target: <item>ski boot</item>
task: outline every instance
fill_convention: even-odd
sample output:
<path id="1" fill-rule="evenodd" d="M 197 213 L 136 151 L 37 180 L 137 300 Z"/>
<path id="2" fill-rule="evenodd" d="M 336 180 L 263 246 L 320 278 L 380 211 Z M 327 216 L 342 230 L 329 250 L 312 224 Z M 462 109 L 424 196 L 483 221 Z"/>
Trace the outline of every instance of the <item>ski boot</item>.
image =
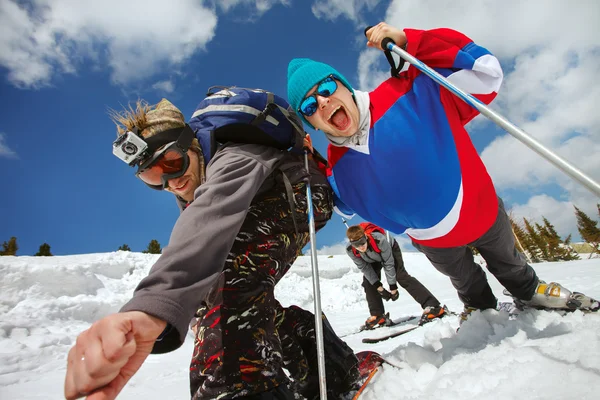
<path id="1" fill-rule="evenodd" d="M 464 311 L 460 313 L 459 318 L 459 328 L 456 330 L 460 329 L 460 327 L 463 323 L 467 321 L 467 320 L 473 312 L 479 310 L 479 309 L 474 307 L 470 307 L 465 305 L 463 310 Z"/>
<path id="2" fill-rule="evenodd" d="M 525 300 L 514 298 L 505 288 L 504 294 L 513 297 L 517 308 L 525 308 L 527 307 L 539 309 L 562 310 L 570 311 L 579 310 L 586 312 L 594 312 L 600 310 L 600 302 L 581 293 L 577 292 L 572 292 L 556 282 L 547 283 L 543 281 L 539 281 L 533 296 L 530 300 Z"/>
<path id="3" fill-rule="evenodd" d="M 441 318 L 448 314 L 448 310 L 445 305 L 443 306 L 440 305 L 435 307 L 429 306 L 424 309 L 418 325 L 420 326 L 432 321 L 433 319 L 437 318 Z"/>
<path id="4" fill-rule="evenodd" d="M 393 325 L 393 321 L 389 318 L 389 313 L 379 316 L 370 316 L 365 322 L 361 330 L 370 330 L 374 329 L 378 327 L 387 326 L 391 326 Z"/>

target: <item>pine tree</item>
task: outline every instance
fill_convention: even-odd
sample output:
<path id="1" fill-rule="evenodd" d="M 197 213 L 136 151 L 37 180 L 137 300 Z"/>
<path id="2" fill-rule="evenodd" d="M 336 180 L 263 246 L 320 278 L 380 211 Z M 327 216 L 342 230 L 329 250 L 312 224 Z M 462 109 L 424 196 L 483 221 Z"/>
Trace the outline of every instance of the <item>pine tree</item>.
<path id="1" fill-rule="evenodd" d="M 570 233 L 564 241 L 564 245 L 567 250 L 567 253 L 563 259 L 563 260 L 567 261 L 574 260 L 579 260 L 580 258 L 577 252 L 571 245 L 571 239 L 572 235 Z"/>
<path id="2" fill-rule="evenodd" d="M 126 244 L 121 245 L 118 249 L 118 250 L 125 251 L 131 251 L 130 247 Z"/>
<path id="3" fill-rule="evenodd" d="M 146 250 L 143 251 L 143 253 L 148 254 L 160 254 L 162 250 L 158 241 L 154 239 L 152 239 L 149 244 Z"/>
<path id="4" fill-rule="evenodd" d="M 39 250 L 34 256 L 53 256 L 51 253 L 50 249 L 50 245 L 46 243 L 42 243 L 44 244 L 40 245 Z"/>
<path id="5" fill-rule="evenodd" d="M 570 234 L 567 239 L 567 243 L 562 240 L 556 231 L 554 227 L 547 218 L 543 217 L 544 226 L 537 225 L 538 231 L 544 238 L 547 244 L 547 251 L 548 257 L 547 261 L 565 261 L 574 260 L 579 258 L 572 248 L 568 244 L 570 241 Z"/>
<path id="6" fill-rule="evenodd" d="M 519 224 L 515 222 L 511 213 L 508 214 L 508 215 L 512 228 L 515 239 L 516 245 L 519 252 L 523 253 L 530 263 L 534 262 L 533 261 L 531 256 L 524 246 L 530 242 L 527 234 Z"/>
<path id="7" fill-rule="evenodd" d="M 535 229 L 527 219 L 523 218 L 524 223 L 527 234 L 528 240 L 523 245 L 530 255 L 533 263 L 543 261 L 546 259 L 544 253 L 545 249 L 545 245 L 542 239 Z"/>
<path id="8" fill-rule="evenodd" d="M 597 225 L 598 223 L 585 214 L 585 213 L 575 206 L 574 205 L 577 222 L 578 230 L 583 240 L 592 246 L 593 250 L 590 257 L 596 252 L 600 251 L 599 247 L 600 243 L 600 229 Z M 599 215 L 600 213 L 600 206 L 599 208 Z"/>
<path id="9" fill-rule="evenodd" d="M 2 246 L 2 250 L 0 250 L 0 256 L 16 256 L 18 249 L 17 241 L 16 237 L 11 237 L 9 241 L 7 242 L 3 242 Z"/>

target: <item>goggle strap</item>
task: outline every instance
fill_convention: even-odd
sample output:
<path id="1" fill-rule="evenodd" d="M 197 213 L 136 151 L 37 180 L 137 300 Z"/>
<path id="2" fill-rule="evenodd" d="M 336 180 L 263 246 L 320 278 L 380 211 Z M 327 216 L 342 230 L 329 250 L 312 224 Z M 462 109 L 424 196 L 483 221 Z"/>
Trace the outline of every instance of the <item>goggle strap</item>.
<path id="1" fill-rule="evenodd" d="M 148 145 L 148 151 L 152 153 L 162 146 L 171 142 L 176 141 L 181 148 L 187 151 L 191 145 L 193 139 L 195 135 L 192 129 L 187 124 L 182 128 L 176 128 L 163 131 L 144 140 Z"/>

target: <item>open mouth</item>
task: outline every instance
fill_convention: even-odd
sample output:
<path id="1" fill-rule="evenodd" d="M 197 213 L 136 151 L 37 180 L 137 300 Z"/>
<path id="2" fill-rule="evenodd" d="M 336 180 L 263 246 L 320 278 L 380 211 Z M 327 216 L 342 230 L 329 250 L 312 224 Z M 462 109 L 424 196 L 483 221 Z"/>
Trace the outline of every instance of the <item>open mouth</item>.
<path id="1" fill-rule="evenodd" d="M 328 122 L 335 128 L 340 131 L 344 131 L 350 126 L 351 122 L 350 118 L 343 106 L 338 106 L 331 114 L 328 119 Z"/>

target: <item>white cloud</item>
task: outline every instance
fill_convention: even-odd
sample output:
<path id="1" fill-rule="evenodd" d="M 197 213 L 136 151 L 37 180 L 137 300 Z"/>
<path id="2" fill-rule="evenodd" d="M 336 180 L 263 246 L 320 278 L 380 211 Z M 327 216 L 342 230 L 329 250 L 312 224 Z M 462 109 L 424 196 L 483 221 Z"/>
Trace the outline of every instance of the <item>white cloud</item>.
<path id="1" fill-rule="evenodd" d="M 228 12 L 231 9 L 237 6 L 248 6 L 251 8 L 255 8 L 258 14 L 261 15 L 277 4 L 290 5 L 290 0 L 215 0 L 215 2 L 224 12 Z"/>
<path id="2" fill-rule="evenodd" d="M 330 246 L 323 246 L 322 248 L 318 249 L 317 250 L 317 254 L 322 255 L 344 255 L 346 254 L 346 250 L 345 250 L 348 243 L 348 242 L 345 238 L 345 240 L 336 244 L 334 244 Z M 310 255 L 310 248 L 307 252 L 307 255 Z"/>
<path id="3" fill-rule="evenodd" d="M 175 89 L 175 85 L 172 81 L 168 80 L 163 80 L 165 81 L 159 81 L 152 85 L 152 88 L 157 90 L 168 94 L 173 93 Z"/>
<path id="4" fill-rule="evenodd" d="M 0 134 L 0 157 L 13 158 L 18 158 L 18 154 L 8 147 L 8 146 L 5 142 L 5 134 L 1 133 Z"/>
<path id="5" fill-rule="evenodd" d="M 318 18 L 328 19 L 333 20 L 342 16 L 358 22 L 360 19 L 360 13 L 364 7 L 371 11 L 381 0 L 330 0 L 328 1 L 324 1 L 314 2 L 312 8 L 313 14 Z"/>
<path id="6" fill-rule="evenodd" d="M 204 49 L 207 43 L 213 38 L 217 22 L 215 7 L 205 7 L 202 1 L 190 0 L 173 0 L 168 2 L 157 0 L 107 0 L 103 1 L 35 0 L 28 4 L 14 0 L 2 0 L 0 4 L 0 66 L 7 68 L 7 79 L 17 87 L 34 88 L 51 84 L 53 78 L 60 73 L 76 73 L 82 66 L 84 60 L 91 60 L 96 64 L 90 68 L 110 68 L 112 81 L 120 85 L 144 79 L 167 67 L 172 68 L 184 62 L 196 52 Z M 277 3 L 288 4 L 290 0 L 228 0 L 215 2 L 224 13 L 239 5 L 255 8 L 259 16 Z"/>

